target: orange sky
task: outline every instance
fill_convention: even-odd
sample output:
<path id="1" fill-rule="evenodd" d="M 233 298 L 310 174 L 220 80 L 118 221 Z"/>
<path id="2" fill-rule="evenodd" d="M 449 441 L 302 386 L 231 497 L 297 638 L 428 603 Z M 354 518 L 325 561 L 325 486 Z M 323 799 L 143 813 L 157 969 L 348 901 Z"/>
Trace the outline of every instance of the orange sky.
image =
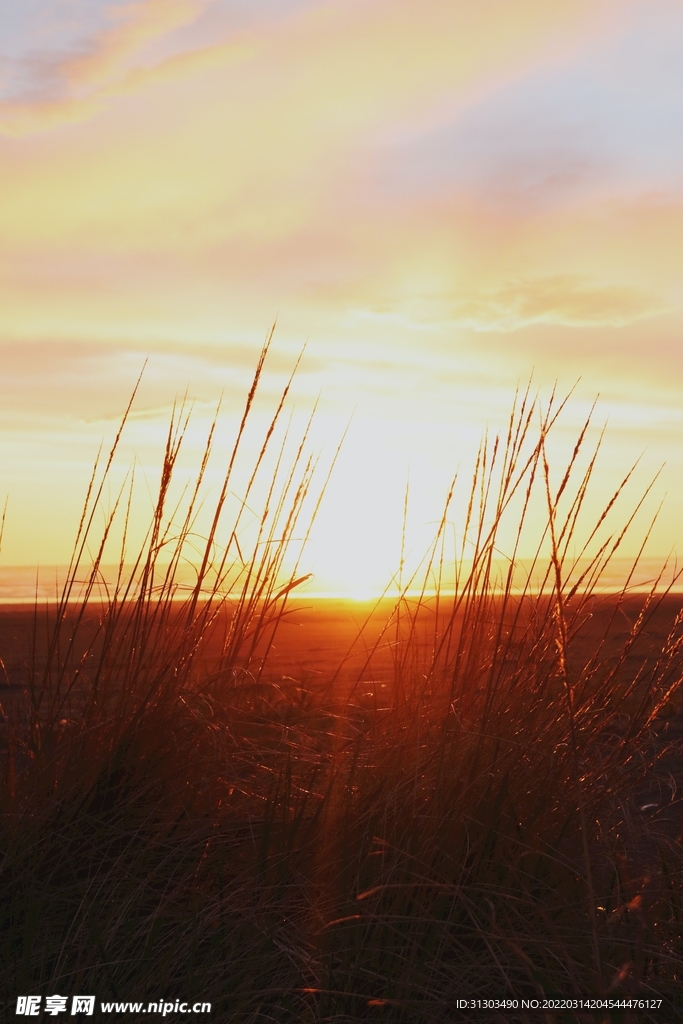
<path id="1" fill-rule="evenodd" d="M 517 382 L 533 374 L 541 387 L 579 385 L 565 425 L 568 438 L 597 392 L 600 419 L 610 421 L 596 503 L 619 473 L 644 450 L 634 493 L 666 461 L 656 500 L 668 494 L 651 550 L 683 552 L 683 373 L 681 268 L 683 264 L 683 4 L 676 0 L 349 0 L 127 0 L 25 0 L 0 26 L 0 488 L 10 496 L 3 564 L 57 563 L 66 560 L 91 461 L 102 437 L 110 436 L 145 356 L 149 361 L 124 459 L 139 458 L 153 478 L 164 421 L 176 392 L 196 395 L 197 438 L 222 389 L 230 419 L 265 333 L 277 314 L 278 328 L 266 393 L 274 394 L 305 339 L 308 344 L 295 395 L 301 413 L 322 392 L 315 442 L 329 452 L 354 409 L 354 420 L 309 556 L 323 590 L 380 587 L 396 560 L 403 490 L 410 470 L 415 537 L 425 534 L 456 463 L 466 467 L 484 425 L 500 426 Z"/>

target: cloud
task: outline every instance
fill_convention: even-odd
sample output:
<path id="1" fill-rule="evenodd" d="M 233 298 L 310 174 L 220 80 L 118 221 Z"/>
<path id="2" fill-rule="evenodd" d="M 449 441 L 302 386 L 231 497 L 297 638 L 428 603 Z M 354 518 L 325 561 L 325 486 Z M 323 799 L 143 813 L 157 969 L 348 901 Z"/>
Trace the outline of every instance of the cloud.
<path id="1" fill-rule="evenodd" d="M 504 215 L 531 215 L 561 206 L 574 208 L 586 202 L 634 195 L 657 188 L 679 192 L 683 167 L 683 137 L 670 129 L 683 118 L 683 66 L 679 60 L 674 72 L 671 51 L 680 46 L 683 18 L 682 11 L 677 24 L 663 26 L 654 18 L 648 26 L 620 25 L 607 38 L 587 45 L 569 60 L 537 64 L 502 87 L 483 93 L 474 103 L 445 111 L 442 119 L 380 135 L 365 173 L 369 184 L 381 193 L 381 201 L 401 203 L 417 196 L 463 195 Z M 639 64 L 638 88 L 633 85 L 633 66 Z M 669 64 L 668 78 L 663 78 L 660 68 Z"/>
<path id="2" fill-rule="evenodd" d="M 253 36 L 244 33 L 226 43 L 173 55 L 155 64 L 129 68 L 122 67 L 117 77 L 113 75 L 99 87 L 82 95 L 61 95 L 57 98 L 40 96 L 36 98 L 16 100 L 0 104 L 0 134 L 19 137 L 61 125 L 82 122 L 102 111 L 115 99 L 142 92 L 149 87 L 213 68 L 226 67 L 252 56 L 259 47 Z M 58 77 L 46 68 L 45 79 Z"/>
<path id="3" fill-rule="evenodd" d="M 260 22 L 256 19 L 251 33 L 268 49 L 268 59 L 253 70 L 265 83 L 285 69 L 292 84 L 312 76 L 315 80 L 304 101 L 307 109 L 326 103 L 334 114 L 365 110 L 368 122 L 393 99 L 392 111 L 403 120 L 417 117 L 424 103 L 466 89 L 482 75 L 507 76 L 512 68 L 555 49 L 575 45 L 584 33 L 595 31 L 596 23 L 610 6 L 610 0 L 561 2 L 551 7 L 543 0 L 518 0 L 514 15 L 502 0 L 481 0 L 474 6 L 467 0 L 425 0 L 419 9 L 410 0 L 348 0 L 344 6 L 327 1 L 309 9 L 294 6 L 285 22 L 279 14 Z M 39 96 L 19 96 L 0 105 L 0 131 L 17 136 L 57 124 L 90 117 L 117 94 L 117 90 L 127 79 L 126 93 L 134 84 L 128 73 L 143 68 L 162 71 L 165 60 L 151 44 L 165 37 L 173 38 L 178 49 L 196 57 L 165 67 L 181 75 L 221 56 L 217 46 L 234 38 L 236 21 L 213 0 L 142 0 L 109 8 L 111 26 L 91 35 L 80 52 L 58 59 L 47 57 L 43 76 L 53 87 Z M 210 41 L 202 31 L 189 44 L 182 37 L 214 3 L 216 16 Z M 149 79 L 143 75 L 136 82 L 142 88 Z"/>
<path id="4" fill-rule="evenodd" d="M 613 284 L 598 284 L 578 275 L 564 274 L 509 281 L 499 288 L 480 289 L 467 298 L 459 298 L 447 292 L 416 294 L 406 299 L 388 293 L 383 297 L 377 297 L 367 306 L 350 303 L 351 313 L 356 319 L 382 320 L 419 330 L 465 329 L 486 332 L 511 332 L 535 325 L 550 325 L 581 328 L 606 327 L 624 327 L 638 320 L 667 312 L 669 308 L 653 294 L 628 286 Z"/>
<path id="5" fill-rule="evenodd" d="M 149 44 L 195 22 L 217 0 L 138 0 L 109 6 L 106 11 L 108 26 L 73 44 L 70 53 L 43 51 L 30 53 L 19 60 L 5 61 L 7 76 L 11 76 L 19 86 L 14 95 L 0 104 L 0 132 L 19 136 L 59 124 L 82 120 L 101 110 L 108 99 L 148 83 L 154 76 L 155 70 L 163 76 L 171 71 L 176 74 L 196 65 L 197 57 L 193 54 L 181 54 L 179 59 L 158 60 L 157 66 L 134 67 Z M 199 53 L 199 62 L 207 55 Z"/>
<path id="6" fill-rule="evenodd" d="M 93 88 L 121 75 L 126 66 L 126 62 L 152 40 L 189 24 L 196 20 L 214 0 L 138 0 L 138 2 L 115 6 L 110 9 L 109 15 L 114 25 L 98 34 L 92 42 L 90 52 L 69 58 L 62 65 L 62 71 L 68 86 L 74 89 Z"/>
<path id="7" fill-rule="evenodd" d="M 166 415 L 174 400 L 186 392 L 198 408 L 213 410 L 221 393 L 228 408 L 239 409 L 251 383 L 259 351 L 259 343 L 228 342 L 218 345 L 169 343 L 144 346 L 128 342 L 54 341 L 0 343 L 0 431 L 31 427 L 31 420 L 68 422 L 119 419 L 142 370 L 142 381 L 135 407 L 136 415 Z M 279 396 L 294 367 L 298 352 L 282 345 L 278 336 L 269 354 L 262 379 L 257 403 Z M 304 356 L 293 390 L 299 397 L 318 393 L 320 376 L 326 370 L 326 362 L 309 353 Z"/>
<path id="8" fill-rule="evenodd" d="M 577 275 L 559 275 L 526 280 L 514 281 L 497 290 L 482 294 L 473 300 L 456 304 L 452 322 L 456 325 L 483 331 L 509 331 L 535 324 L 552 324 L 575 327 L 622 327 L 642 318 L 665 312 L 666 306 L 654 296 L 632 287 L 610 284 L 596 284 Z"/>

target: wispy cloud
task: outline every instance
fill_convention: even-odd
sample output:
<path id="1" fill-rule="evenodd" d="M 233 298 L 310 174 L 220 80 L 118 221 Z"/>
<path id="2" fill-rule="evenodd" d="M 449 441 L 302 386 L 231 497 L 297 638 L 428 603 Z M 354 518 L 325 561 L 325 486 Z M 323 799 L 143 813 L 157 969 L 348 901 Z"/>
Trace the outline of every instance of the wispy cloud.
<path id="1" fill-rule="evenodd" d="M 668 311 L 665 303 L 641 289 L 613 284 L 600 284 L 577 275 L 561 275 L 532 279 L 510 281 L 500 288 L 477 291 L 470 289 L 465 297 L 447 293 L 431 292 L 404 297 L 376 295 L 367 306 L 350 305 L 350 313 L 358 321 L 381 321 L 419 331 L 442 332 L 447 329 L 510 333 L 536 325 L 552 325 L 577 328 L 621 328 L 647 317 L 657 316 Z"/>
<path id="2" fill-rule="evenodd" d="M 589 278 L 582 278 L 577 275 L 560 275 L 527 280 L 511 281 L 502 288 L 456 304 L 454 314 L 450 320 L 451 324 L 480 330 L 509 331 L 535 324 L 555 324 L 574 327 L 621 327 L 645 317 L 656 315 L 665 311 L 666 307 L 662 301 L 640 289 L 612 284 L 597 284 Z"/>
<path id="3" fill-rule="evenodd" d="M 129 60 L 138 53 L 146 44 L 160 36 L 192 23 L 214 0 L 139 0 L 109 7 L 108 14 L 113 26 L 101 32 L 92 40 L 86 53 L 74 56 L 63 62 L 61 69 L 68 87 L 76 90 L 91 89 L 121 75 Z"/>
<path id="4" fill-rule="evenodd" d="M 135 77 L 136 61 L 151 43 L 196 21 L 217 0 L 136 0 L 132 2 L 109 4 L 104 11 L 107 26 L 85 37 L 76 35 L 72 40 L 71 50 L 36 50 L 13 60 L 4 59 L 7 72 L 13 74 L 15 95 L 0 104 L 0 131 L 19 135 L 56 124 L 87 118 L 101 109 L 104 101 L 149 80 L 155 68 L 137 68 L 140 78 Z M 160 72 L 180 72 L 182 63 L 176 60 Z"/>
<path id="5" fill-rule="evenodd" d="M 551 7 L 540 0 L 517 0 L 514 12 L 501 0 L 480 0 L 475 7 L 466 0 L 424 0 L 419 9 L 407 0 L 349 0 L 342 6 L 327 0 L 308 9 L 308 5 L 291 7 L 290 26 L 280 27 L 270 57 L 272 64 L 257 71 L 268 79 L 284 65 L 295 79 L 315 75 L 318 81 L 305 106 L 331 102 L 346 113 L 364 108 L 367 118 L 377 114 L 377 101 L 409 118 L 419 115 L 421 94 L 433 99 L 437 93 L 465 86 L 482 73 L 503 75 L 545 44 L 560 47 L 609 6 L 611 0 L 562 2 Z M 79 41 L 74 52 L 63 54 L 39 53 L 26 58 L 34 63 L 34 90 L 30 96 L 19 95 L 0 104 L 0 130 L 10 134 L 22 134 L 95 115 L 112 97 L 149 84 L 157 76 L 184 75 L 230 55 L 230 49 L 222 50 L 244 21 L 232 18 L 226 9 L 216 28 L 216 39 L 189 47 L 185 60 L 143 59 L 153 42 L 195 23 L 217 0 L 138 0 L 106 7 L 108 26 Z M 264 42 L 270 39 L 268 19 L 255 19 L 253 30 L 240 28 Z M 326 83 L 342 89 L 333 97 Z M 136 69 L 147 74 L 130 75 Z"/>

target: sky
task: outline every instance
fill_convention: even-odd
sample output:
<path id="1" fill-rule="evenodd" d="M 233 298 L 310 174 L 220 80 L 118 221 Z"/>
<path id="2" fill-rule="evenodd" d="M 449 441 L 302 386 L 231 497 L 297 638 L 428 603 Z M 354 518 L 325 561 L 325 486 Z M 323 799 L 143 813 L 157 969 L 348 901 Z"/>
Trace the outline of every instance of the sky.
<path id="1" fill-rule="evenodd" d="M 638 457 L 631 501 L 662 468 L 650 501 L 664 503 L 648 549 L 657 558 L 683 551 L 683 1 L 665 0 L 329 0 L 0 0 L 0 494 L 9 498 L 1 561 L 6 565 L 58 565 L 68 558 L 91 466 L 100 443 L 111 438 L 144 362 L 146 368 L 120 456 L 122 469 L 136 460 L 152 490 L 172 401 L 187 391 L 195 403 L 187 447 L 188 473 L 221 393 L 226 447 L 263 338 L 278 319 L 257 416 L 265 417 L 304 343 L 306 348 L 293 390 L 296 424 L 319 401 L 311 441 L 328 461 L 349 426 L 306 557 L 320 589 L 346 592 L 379 589 L 398 563 L 405 487 L 410 486 L 410 545 L 419 545 L 437 520 L 448 481 L 458 467 L 466 478 L 482 431 L 501 428 L 517 386 L 532 378 L 542 397 L 576 388 L 558 431 L 556 458 L 561 460 L 597 395 L 596 427 L 608 422 L 591 508 L 595 516 L 614 483 Z M 624 553 L 636 552 L 644 526 L 638 525 Z"/>

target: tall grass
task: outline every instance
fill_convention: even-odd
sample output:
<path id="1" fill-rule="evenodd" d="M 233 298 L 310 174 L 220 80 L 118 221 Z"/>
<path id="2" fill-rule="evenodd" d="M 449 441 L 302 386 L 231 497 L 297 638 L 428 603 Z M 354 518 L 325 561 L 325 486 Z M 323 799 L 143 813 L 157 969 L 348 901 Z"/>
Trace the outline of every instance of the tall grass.
<path id="1" fill-rule="evenodd" d="M 331 666 L 328 680 L 313 687 L 269 675 L 269 651 L 301 576 L 286 554 L 302 531 L 316 466 L 303 436 L 286 466 L 287 437 L 278 434 L 289 386 L 273 415 L 237 512 L 229 521 L 226 503 L 270 342 L 261 355 L 208 531 L 196 553 L 197 517 L 216 427 L 211 430 L 196 479 L 179 504 L 171 505 L 171 486 L 188 421 L 182 405 L 171 419 L 156 503 L 145 540 L 128 570 L 126 526 L 133 482 L 119 493 L 99 535 L 95 530 L 121 435 L 92 477 L 62 598 L 46 616 L 36 607 L 24 702 L 8 713 L 2 783 L 2 960 L 7 1006 L 21 993 L 96 993 L 101 1000 L 210 1000 L 215 1021 L 522 1021 L 540 1018 L 520 1008 L 463 1010 L 457 1000 L 597 996 L 674 997 L 681 982 L 681 857 L 676 820 L 662 795 L 649 799 L 672 765 L 664 732 L 681 678 L 682 616 L 670 615 L 666 637 L 653 646 L 649 635 L 671 606 L 661 578 L 644 597 L 598 597 L 601 579 L 633 518 L 613 529 L 626 478 L 591 529 L 583 522 L 598 450 L 581 463 L 589 434 L 587 423 L 557 484 L 553 484 L 546 445 L 563 407 L 553 398 L 543 410 L 528 392 L 518 397 L 504 436 L 482 442 L 454 561 L 446 545 L 452 488 L 433 544 L 419 570 L 408 580 L 352 684 Z M 502 579 L 497 568 L 501 534 L 513 515 L 518 544 L 538 493 L 548 514 L 534 563 L 520 589 L 514 544 Z M 248 551 L 241 542 L 242 517 L 267 465 L 272 476 Z M 546 1012 L 544 1020 L 662 1020 L 661 1012 Z M 117 579 L 104 591 L 102 570 L 118 515 L 124 522 Z M 184 590 L 181 568 L 191 554 L 197 578 Z M 381 677 L 388 649 L 394 658 L 391 678 Z M 444 578 L 455 581 L 455 596 L 444 596 Z"/>

